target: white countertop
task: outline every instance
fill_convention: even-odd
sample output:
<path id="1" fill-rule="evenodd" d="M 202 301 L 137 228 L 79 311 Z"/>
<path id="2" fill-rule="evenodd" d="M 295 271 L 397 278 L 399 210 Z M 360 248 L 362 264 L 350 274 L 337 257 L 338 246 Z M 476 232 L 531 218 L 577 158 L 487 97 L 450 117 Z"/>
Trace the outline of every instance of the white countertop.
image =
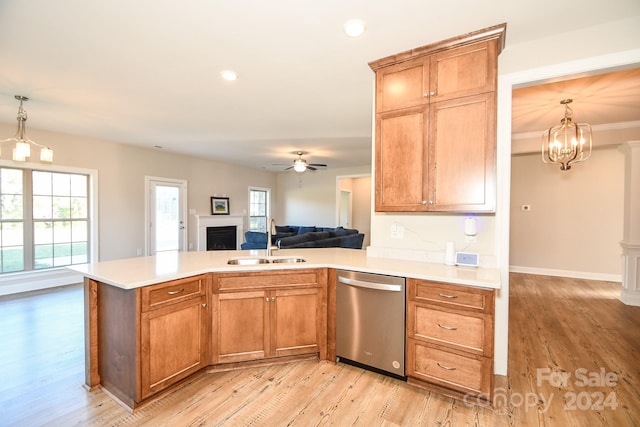
<path id="1" fill-rule="evenodd" d="M 228 258 L 265 256 L 265 250 L 239 251 L 210 251 L 170 253 L 164 253 L 154 256 L 142 257 L 70 266 L 69 268 L 89 278 L 125 289 L 131 289 L 205 273 L 222 272 L 266 271 L 288 269 L 323 268 L 332 268 L 429 280 L 479 287 L 500 289 L 500 275 L 498 269 L 450 266 L 440 264 L 371 257 L 364 250 L 335 248 L 305 248 L 303 249 L 286 249 L 274 251 L 273 257 L 296 256 L 305 258 L 307 262 L 291 264 L 227 265 Z"/>

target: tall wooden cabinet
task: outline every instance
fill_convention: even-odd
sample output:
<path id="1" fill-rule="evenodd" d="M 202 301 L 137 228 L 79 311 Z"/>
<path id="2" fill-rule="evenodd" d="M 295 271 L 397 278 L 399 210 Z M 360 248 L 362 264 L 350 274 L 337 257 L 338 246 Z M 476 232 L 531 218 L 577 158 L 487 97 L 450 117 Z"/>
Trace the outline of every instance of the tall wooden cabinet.
<path id="1" fill-rule="evenodd" d="M 495 210 L 496 100 L 497 57 L 503 46 L 505 24 L 378 60 L 368 64 L 376 73 L 375 211 L 406 211 L 490 212 Z"/>

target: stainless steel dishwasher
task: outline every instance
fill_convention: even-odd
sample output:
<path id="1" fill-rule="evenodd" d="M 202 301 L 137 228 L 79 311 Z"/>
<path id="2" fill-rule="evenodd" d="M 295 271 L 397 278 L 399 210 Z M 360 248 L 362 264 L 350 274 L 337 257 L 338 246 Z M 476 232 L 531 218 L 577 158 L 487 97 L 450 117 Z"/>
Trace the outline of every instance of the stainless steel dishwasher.
<path id="1" fill-rule="evenodd" d="M 336 289 L 336 355 L 340 361 L 368 368 L 405 379 L 405 278 L 398 277 L 338 270 Z"/>

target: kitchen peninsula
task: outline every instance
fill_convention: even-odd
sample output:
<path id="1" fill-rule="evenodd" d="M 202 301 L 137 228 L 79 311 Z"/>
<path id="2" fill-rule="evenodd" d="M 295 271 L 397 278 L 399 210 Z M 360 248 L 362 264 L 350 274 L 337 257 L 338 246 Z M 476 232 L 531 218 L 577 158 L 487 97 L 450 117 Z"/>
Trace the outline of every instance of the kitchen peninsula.
<path id="1" fill-rule="evenodd" d="M 404 277 L 408 279 L 407 295 L 407 375 L 410 383 L 457 397 L 471 393 L 490 403 L 493 378 L 493 334 L 495 290 L 501 287 L 497 269 L 461 267 L 412 261 L 369 257 L 366 251 L 340 248 L 278 250 L 268 263 L 245 264 L 242 260 L 266 259 L 265 251 L 207 251 L 160 254 L 154 256 L 102 262 L 69 267 L 85 276 L 85 386 L 90 389 L 99 387 L 131 411 L 169 392 L 191 375 L 258 364 L 278 363 L 305 358 L 335 361 L 335 269 Z M 444 319 L 457 328 L 430 334 L 426 332 L 430 322 Z M 440 358 L 443 372 L 437 375 L 433 372 L 433 358 Z M 303 258 L 304 262 L 283 262 L 294 258 Z M 229 265 L 229 259 L 240 259 L 239 264 Z"/>

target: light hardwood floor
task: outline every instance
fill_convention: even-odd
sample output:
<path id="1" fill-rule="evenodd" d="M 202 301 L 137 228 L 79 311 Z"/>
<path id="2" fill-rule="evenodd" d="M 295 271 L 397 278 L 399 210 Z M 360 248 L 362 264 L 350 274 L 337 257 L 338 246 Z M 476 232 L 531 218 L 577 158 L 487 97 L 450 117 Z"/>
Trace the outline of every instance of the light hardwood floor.
<path id="1" fill-rule="evenodd" d="M 640 426 L 640 307 L 625 306 L 618 299 L 620 285 L 616 283 L 516 274 L 511 274 L 509 358 L 509 376 L 496 379 L 496 406 L 492 409 L 476 407 L 410 386 L 403 382 L 347 365 L 308 361 L 204 375 L 193 380 L 178 390 L 130 415 L 100 391 L 88 392 L 82 388 L 84 375 L 82 287 L 73 286 L 42 292 L 0 298 L 0 426 L 123 426 L 134 425 L 157 426 L 312 426 L 316 425 L 407 426 Z"/>

